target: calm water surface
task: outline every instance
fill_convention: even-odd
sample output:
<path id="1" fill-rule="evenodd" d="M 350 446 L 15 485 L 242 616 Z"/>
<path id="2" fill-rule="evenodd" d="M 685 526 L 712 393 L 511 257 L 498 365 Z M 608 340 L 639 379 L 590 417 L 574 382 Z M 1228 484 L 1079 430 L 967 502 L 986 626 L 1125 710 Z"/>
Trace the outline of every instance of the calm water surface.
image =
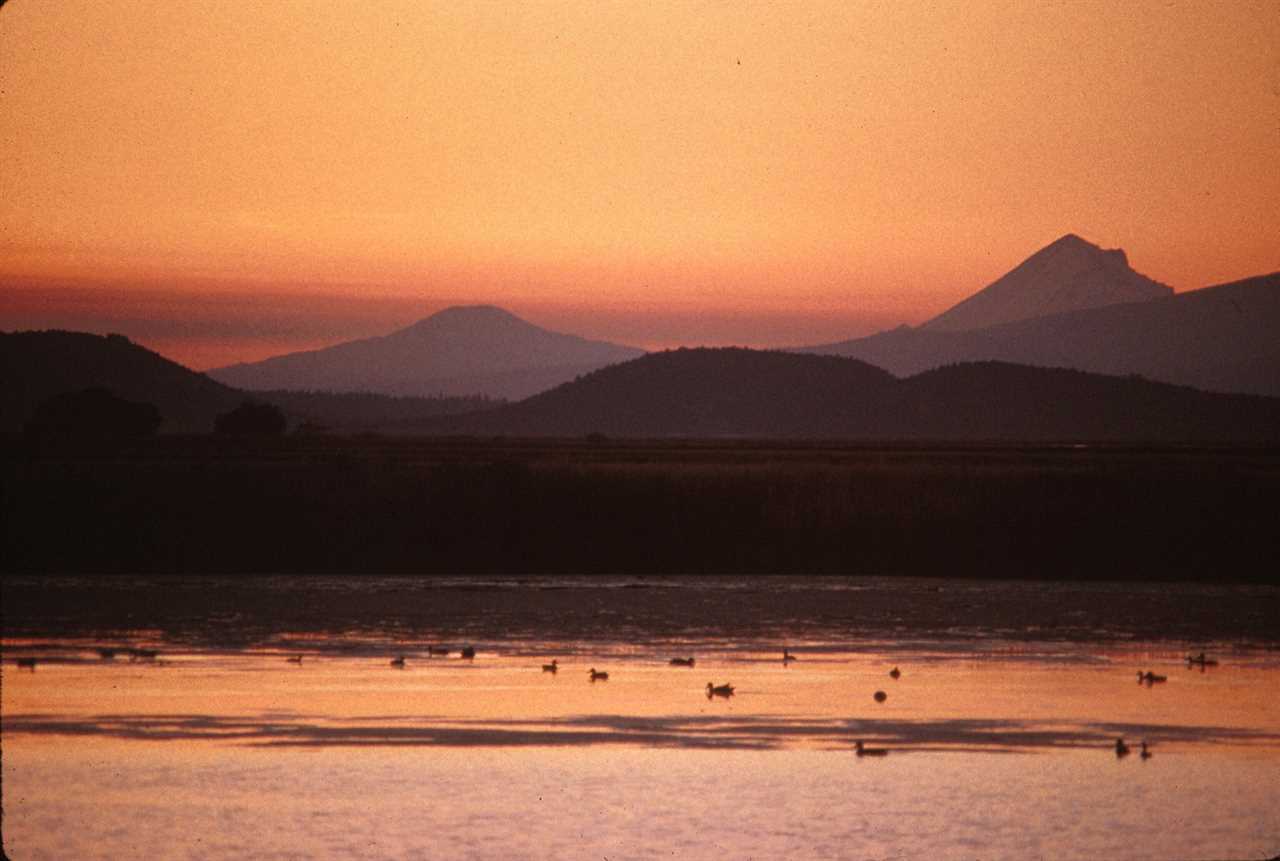
<path id="1" fill-rule="evenodd" d="M 17 612 L 7 586 L 2 695 L 4 846 L 10 858 L 777 858 L 1267 858 L 1280 852 L 1280 650 L 1255 638 L 1180 639 L 1125 629 L 1104 613 L 1071 617 L 1076 628 L 1106 633 L 1036 638 L 1054 601 L 1041 595 L 1025 601 L 1040 618 L 996 627 L 980 616 L 951 620 L 951 634 L 919 622 L 942 612 L 914 606 L 876 628 L 840 597 L 860 584 L 827 583 L 829 613 L 816 623 L 793 615 L 809 604 L 731 595 L 752 585 L 721 582 L 677 602 L 644 589 L 615 589 L 612 597 L 569 592 L 607 615 L 582 614 L 561 637 L 547 603 L 534 596 L 520 617 L 521 585 L 460 583 L 464 598 L 438 586 L 405 588 L 389 623 L 385 601 L 370 618 L 347 584 L 318 581 L 343 599 L 328 615 L 335 623 L 265 624 L 250 605 L 234 621 L 163 610 L 163 583 L 113 585 L 161 604 L 146 611 L 147 629 L 99 614 L 88 630 L 76 630 L 71 612 L 52 622 L 35 598 Z M 733 619 L 640 621 L 689 604 Z M 155 660 L 98 657 L 103 646 L 158 649 Z M 307 581 L 288 583 L 304 606 L 321 605 Z M 1205 649 L 1220 665 L 1188 668 L 1185 654 Z M 733 697 L 707 699 L 706 683 L 734 685 Z M 936 587 L 915 582 L 903 594 L 917 604 Z M 888 751 L 886 756 L 857 758 L 854 741 Z M 879 584 L 872 604 L 892 606 L 890 587 Z M 631 617 L 623 636 L 608 636 L 610 621 Z M 1276 595 L 1264 589 L 1250 599 L 1265 611 Z M 1150 670 L 1168 681 L 1138 684 L 1137 672 Z M 994 610 L 1022 599 L 1005 592 L 992 599 Z M 669 666 L 672 656 L 694 656 L 695 668 Z M 1113 751 L 1120 735 L 1134 747 L 1124 758 Z M 457 656 L 464 641 L 477 647 L 473 661 Z M 609 681 L 589 682 L 591 667 L 610 672 Z M 455 650 L 447 658 L 428 654 L 439 643 Z M 20 657 L 37 657 L 35 671 L 16 666 Z M 1153 755 L 1144 761 L 1136 747 L 1145 738 Z M 1190 593 L 1186 613 L 1207 602 Z M 1102 593 L 1132 597 L 1122 586 Z M 783 664 L 783 647 L 799 659 Z"/>

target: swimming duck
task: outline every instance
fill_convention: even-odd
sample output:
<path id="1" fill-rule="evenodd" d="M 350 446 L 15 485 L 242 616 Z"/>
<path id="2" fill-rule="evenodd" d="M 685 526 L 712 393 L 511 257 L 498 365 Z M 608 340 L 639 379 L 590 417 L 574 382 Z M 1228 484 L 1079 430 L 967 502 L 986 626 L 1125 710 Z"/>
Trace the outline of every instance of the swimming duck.
<path id="1" fill-rule="evenodd" d="M 608 672 L 597 671 L 594 667 L 589 670 L 590 682 L 601 681 L 607 681 L 609 677 Z"/>
<path id="2" fill-rule="evenodd" d="M 797 660 L 796 656 L 792 655 L 789 651 L 784 649 L 784 653 L 782 659 L 784 663 L 786 663 Z"/>
<path id="3" fill-rule="evenodd" d="M 862 740 L 855 741 L 855 752 L 858 757 L 869 756 L 886 756 L 889 750 L 882 748 L 869 748 L 865 747 Z"/>
<path id="4" fill-rule="evenodd" d="M 695 660 L 693 657 L 683 658 L 676 657 L 669 660 L 669 665 L 674 666 L 683 666 L 692 668 L 695 664 Z"/>
<path id="5" fill-rule="evenodd" d="M 885 702 L 887 698 L 887 694 L 883 691 L 876 691 L 874 695 L 875 702 L 881 703 Z"/>
<path id="6" fill-rule="evenodd" d="M 303 655 L 295 655 L 287 658 L 287 662 L 297 664 L 301 664 L 303 660 Z"/>
<path id="7" fill-rule="evenodd" d="M 1167 682 L 1167 676 L 1155 674 L 1149 670 L 1145 673 L 1138 671 L 1138 682 L 1147 684 L 1149 686 L 1153 684 Z"/>
<path id="8" fill-rule="evenodd" d="M 727 698 L 734 695 L 734 689 L 731 684 L 727 684 L 716 686 L 709 681 L 706 687 L 707 699 L 717 696 Z"/>
<path id="9" fill-rule="evenodd" d="M 1127 756 L 1130 752 L 1129 748 L 1122 738 L 1117 738 L 1114 748 L 1117 758 Z"/>
<path id="10" fill-rule="evenodd" d="M 890 677 L 896 680 L 900 678 L 901 674 L 900 670 L 895 666 L 889 673 Z"/>
<path id="11" fill-rule="evenodd" d="M 558 661 L 554 658 L 550 664 L 543 664 L 541 668 L 543 673 L 550 673 L 554 674 L 558 672 Z"/>
<path id="12" fill-rule="evenodd" d="M 1151 758 L 1152 754 L 1148 748 L 1148 744 L 1144 739 L 1140 746 L 1140 759 L 1145 760 Z"/>
<path id="13" fill-rule="evenodd" d="M 1189 656 L 1186 658 L 1188 665 L 1196 664 L 1203 668 L 1207 666 L 1217 666 L 1219 661 L 1207 658 L 1203 651 L 1195 656 Z"/>
<path id="14" fill-rule="evenodd" d="M 33 657 L 27 658 L 18 658 L 16 662 L 19 668 L 28 668 L 34 672 L 37 664 L 37 659 Z"/>
<path id="15" fill-rule="evenodd" d="M 390 660 L 390 665 L 397 668 L 404 668 L 406 663 L 405 655 L 400 655 Z"/>
<path id="16" fill-rule="evenodd" d="M 460 657 L 464 659 L 474 659 L 476 653 L 474 647 L 470 646 L 464 646 L 460 652 Z"/>
<path id="17" fill-rule="evenodd" d="M 100 648 L 96 650 L 102 660 L 114 660 L 116 653 L 115 649 L 107 648 Z"/>
<path id="18" fill-rule="evenodd" d="M 429 645 L 428 648 L 428 656 L 448 656 L 450 650 L 446 648 Z"/>

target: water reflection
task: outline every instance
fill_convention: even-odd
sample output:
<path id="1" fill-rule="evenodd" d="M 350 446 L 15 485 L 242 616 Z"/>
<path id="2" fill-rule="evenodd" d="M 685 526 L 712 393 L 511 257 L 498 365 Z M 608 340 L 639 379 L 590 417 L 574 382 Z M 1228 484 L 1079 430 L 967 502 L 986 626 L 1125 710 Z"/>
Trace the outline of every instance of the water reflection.
<path id="1" fill-rule="evenodd" d="M 6 641 L 0 722 L 4 748 L 5 850 L 21 858 L 368 856 L 477 858 L 722 857 L 1264 857 L 1280 828 L 1273 799 L 1280 790 L 1280 706 L 1273 697 L 1280 661 L 1276 652 L 1209 643 L 1218 667 L 1187 666 L 1182 645 L 918 641 L 885 648 L 823 640 L 623 642 L 533 640 L 479 643 L 470 661 L 441 638 L 310 638 L 284 634 L 267 648 L 242 650 L 127 638 L 113 647 L 160 649 L 156 660 L 104 660 L 90 639 Z M 1181 810 L 1189 798 L 1228 797 L 1210 832 L 1184 817 L 1155 822 L 1149 811 Z M 733 696 L 707 696 L 707 683 L 733 686 Z M 1166 675 L 1163 684 L 1134 684 L 1136 674 Z M 17 667 L 18 657 L 38 657 L 36 672 Z M 609 682 L 590 682 L 591 668 L 609 672 Z M 1115 739 L 1124 738 L 1132 754 L 1116 757 Z"/>
<path id="2" fill-rule="evenodd" d="M 688 715 L 641 717 L 614 715 L 583 715 L 550 720 L 434 720 L 408 716 L 373 718 L 341 723 L 319 716 L 271 714 L 235 717 L 200 714 L 102 715 L 82 719 L 51 714 L 6 718 L 3 731 L 14 736 L 93 736 L 146 741 L 227 741 L 266 746 L 579 746 L 599 744 L 697 748 L 770 749 L 813 744 L 825 749 L 851 749 L 854 738 L 886 745 L 899 752 L 1038 752 L 1070 748 L 1111 749 L 1115 738 L 1139 737 L 1166 744 L 1280 746 L 1280 733 L 1216 725 L 1182 725 L 1094 721 L 1066 727 L 1051 722 L 1002 719 L 884 720 L 871 719 L 815 720 L 743 716 L 731 718 Z"/>

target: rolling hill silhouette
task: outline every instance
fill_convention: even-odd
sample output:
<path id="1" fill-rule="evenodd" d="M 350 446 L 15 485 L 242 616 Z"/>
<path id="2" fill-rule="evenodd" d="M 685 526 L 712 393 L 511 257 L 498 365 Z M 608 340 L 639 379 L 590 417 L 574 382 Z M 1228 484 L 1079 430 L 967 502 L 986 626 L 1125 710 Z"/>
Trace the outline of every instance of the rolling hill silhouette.
<path id="1" fill-rule="evenodd" d="M 55 396 L 101 388 L 125 399 L 155 405 L 162 415 L 161 433 L 207 433 L 213 429 L 215 418 L 248 400 L 263 401 L 280 407 L 292 421 L 343 431 L 390 427 L 435 416 L 484 410 L 502 403 L 479 397 L 435 398 L 397 397 L 365 393 L 322 393 L 302 391 L 243 392 L 217 382 L 130 341 L 125 336 L 59 331 L 0 333 L 0 431 L 20 431 L 41 403 Z"/>
<path id="2" fill-rule="evenodd" d="M 481 395 L 496 398 L 524 398 L 601 367 L 640 356 L 642 350 L 544 330 L 494 306 L 451 307 L 390 335 L 347 342 L 323 349 L 284 355 L 258 362 L 237 364 L 207 371 L 213 379 L 246 390 L 302 390 L 340 392 L 371 392 L 392 395 Z"/>
<path id="3" fill-rule="evenodd" d="M 99 387 L 127 400 L 156 405 L 162 417 L 161 432 L 209 432 L 217 415 L 240 405 L 246 395 L 165 358 L 118 335 L 103 336 L 63 331 L 0 333 L 0 377 L 5 383 L 0 389 L 0 431 L 20 431 L 39 404 L 56 395 Z"/>
<path id="4" fill-rule="evenodd" d="M 1105 250 L 1073 234 L 1067 234 L 1039 251 L 987 287 L 925 323 L 921 328 L 937 332 L 965 331 L 1054 314 L 1123 303 L 1144 301 L 1173 295 L 1172 288 L 1149 279 L 1130 268 L 1124 251 L 1119 249 Z"/>
<path id="5" fill-rule="evenodd" d="M 763 437 L 934 440 L 1211 442 L 1280 440 L 1280 399 L 1208 393 L 1133 377 L 1112 377 L 1075 371 L 986 362 L 949 366 L 901 380 L 863 361 L 837 357 L 739 349 L 698 349 L 659 352 L 598 371 L 516 404 L 483 413 L 446 418 L 415 426 L 418 431 L 433 433 L 573 436 L 597 433 L 633 437 Z"/>
<path id="6" fill-rule="evenodd" d="M 1267 275 L 1151 300 L 1063 313 L 969 331 L 948 331 L 903 327 L 860 339 L 800 349 L 796 351 L 859 358 L 902 376 L 955 362 L 994 360 L 1046 367 L 1063 367 L 1107 374 L 1139 374 L 1152 379 L 1214 391 L 1280 396 L 1280 281 L 1280 273 Z"/>

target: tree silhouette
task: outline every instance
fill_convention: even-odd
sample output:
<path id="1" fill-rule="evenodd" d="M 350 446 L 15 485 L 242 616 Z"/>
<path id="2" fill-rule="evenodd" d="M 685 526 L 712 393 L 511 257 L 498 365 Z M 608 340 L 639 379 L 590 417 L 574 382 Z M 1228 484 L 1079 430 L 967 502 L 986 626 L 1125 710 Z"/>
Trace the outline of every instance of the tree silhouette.
<path id="1" fill-rule="evenodd" d="M 136 439 L 153 435 L 162 423 L 162 416 L 153 404 L 128 401 L 103 388 L 90 388 L 78 391 L 62 393 L 40 403 L 25 426 L 25 433 L 29 438 L 40 439 L 56 438 L 82 440 L 117 441 Z"/>
<path id="2" fill-rule="evenodd" d="M 219 415 L 215 420 L 215 432 L 220 434 L 266 436 L 277 436 L 283 434 L 287 426 L 287 420 L 282 410 L 274 405 L 260 402 L 246 401 L 230 412 Z"/>

